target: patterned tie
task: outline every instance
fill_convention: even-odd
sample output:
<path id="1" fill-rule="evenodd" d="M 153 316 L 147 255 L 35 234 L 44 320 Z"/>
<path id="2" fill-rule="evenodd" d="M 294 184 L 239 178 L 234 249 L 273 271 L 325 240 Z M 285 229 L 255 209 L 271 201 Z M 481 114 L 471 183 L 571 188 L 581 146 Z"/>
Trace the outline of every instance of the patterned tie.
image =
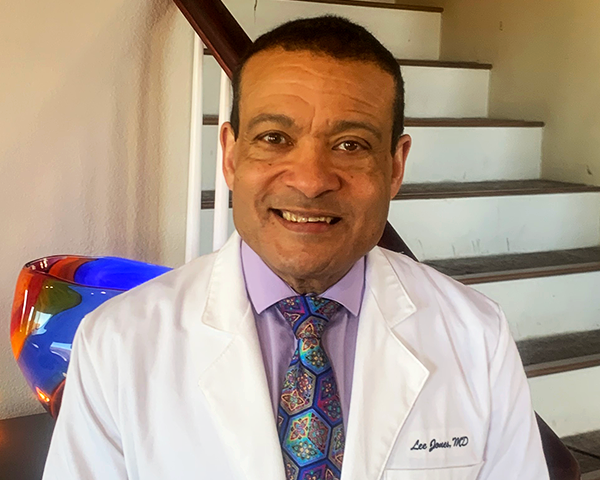
<path id="1" fill-rule="evenodd" d="M 290 297 L 277 303 L 277 307 L 289 324 L 298 340 L 297 347 L 285 376 L 278 412 L 278 427 L 279 437 L 282 448 L 287 480 L 339 480 L 342 466 L 345 438 L 339 393 L 331 364 L 321 344 L 321 336 L 332 315 L 342 306 L 337 302 L 309 295 Z"/>

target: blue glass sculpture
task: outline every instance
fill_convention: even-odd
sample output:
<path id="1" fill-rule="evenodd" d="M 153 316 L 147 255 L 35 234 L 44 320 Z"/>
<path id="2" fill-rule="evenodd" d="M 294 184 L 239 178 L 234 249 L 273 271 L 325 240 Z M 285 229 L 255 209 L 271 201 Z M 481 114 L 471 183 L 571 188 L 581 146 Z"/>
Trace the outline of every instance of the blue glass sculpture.
<path id="1" fill-rule="evenodd" d="M 84 316 L 109 299 L 166 272 L 169 268 L 121 258 L 112 257 L 52 256 L 30 262 L 23 267 L 18 279 L 12 311 L 10 332 L 12 349 L 18 364 L 28 383 L 42 404 L 54 418 L 58 415 L 75 332 Z"/>

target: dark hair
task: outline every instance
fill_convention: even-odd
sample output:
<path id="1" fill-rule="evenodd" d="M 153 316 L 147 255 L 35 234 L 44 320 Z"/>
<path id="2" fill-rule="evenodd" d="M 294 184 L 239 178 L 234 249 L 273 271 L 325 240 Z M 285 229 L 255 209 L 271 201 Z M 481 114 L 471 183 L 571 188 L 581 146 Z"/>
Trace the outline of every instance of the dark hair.
<path id="1" fill-rule="evenodd" d="M 278 48 L 282 48 L 287 51 L 308 51 L 329 56 L 335 59 L 367 62 L 374 63 L 393 77 L 395 85 L 395 95 L 393 109 L 392 138 L 391 151 L 395 153 L 397 143 L 404 130 L 404 84 L 399 65 L 393 55 L 369 32 L 363 27 L 341 17 L 327 15 L 318 17 L 294 20 L 283 24 L 260 36 L 248 49 L 234 72 L 232 81 L 233 99 L 230 120 L 235 137 L 239 135 L 239 118 L 241 79 L 244 67 L 250 58 L 262 51 Z"/>

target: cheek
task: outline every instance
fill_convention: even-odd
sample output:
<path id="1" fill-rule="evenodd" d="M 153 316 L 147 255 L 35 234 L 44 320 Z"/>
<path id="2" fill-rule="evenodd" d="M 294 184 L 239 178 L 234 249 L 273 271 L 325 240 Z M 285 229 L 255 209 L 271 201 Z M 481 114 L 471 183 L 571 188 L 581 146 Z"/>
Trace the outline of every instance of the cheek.
<path id="1" fill-rule="evenodd" d="M 357 175 L 349 175 L 348 180 L 349 191 L 351 200 L 359 209 L 361 205 L 364 210 L 380 207 L 386 203 L 389 199 L 390 181 L 380 170 L 369 172 L 365 174 Z"/>
<path id="2" fill-rule="evenodd" d="M 265 206 L 270 192 L 273 187 L 273 177 L 266 164 L 252 165 L 243 166 L 236 171 L 233 188 L 233 197 L 237 209 L 244 211 L 245 215 L 258 216 L 265 216 L 266 208 Z"/>

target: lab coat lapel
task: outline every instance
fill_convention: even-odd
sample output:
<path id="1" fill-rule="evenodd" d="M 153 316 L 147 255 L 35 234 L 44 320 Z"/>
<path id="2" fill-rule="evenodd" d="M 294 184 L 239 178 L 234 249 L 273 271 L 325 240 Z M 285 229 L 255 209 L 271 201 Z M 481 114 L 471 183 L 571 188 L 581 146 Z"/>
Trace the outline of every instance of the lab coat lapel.
<path id="1" fill-rule="evenodd" d="M 212 274 L 206 306 L 202 320 L 204 324 L 224 332 L 222 350 L 213 363 L 201 374 L 199 385 L 208 403 L 232 462 L 244 480 L 280 480 L 285 478 L 283 463 L 268 386 L 253 314 L 246 292 L 241 265 L 239 236 L 235 233 L 218 254 Z"/>
<path id="2" fill-rule="evenodd" d="M 413 314 L 416 309 L 383 252 L 377 247 L 367 257 L 366 285 L 359 323 L 351 399 L 341 480 L 379 480 L 397 437 L 428 377 L 428 371 L 402 343 L 392 329 Z"/>

